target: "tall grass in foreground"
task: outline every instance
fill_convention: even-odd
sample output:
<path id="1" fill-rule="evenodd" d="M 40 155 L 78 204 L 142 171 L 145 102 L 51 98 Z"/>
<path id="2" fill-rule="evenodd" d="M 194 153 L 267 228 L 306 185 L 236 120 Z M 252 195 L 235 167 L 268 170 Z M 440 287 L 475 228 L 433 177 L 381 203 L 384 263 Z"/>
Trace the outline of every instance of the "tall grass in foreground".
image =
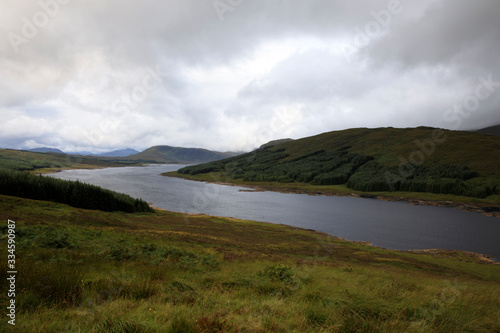
<path id="1" fill-rule="evenodd" d="M 80 210 L 62 205 L 0 196 L 0 220 L 10 216 L 16 219 L 16 249 L 18 277 L 16 331 L 21 332 L 162 332 L 439 332 L 500 332 L 500 266 L 475 262 L 469 256 L 446 254 L 436 257 L 396 252 L 345 241 L 317 233 L 279 225 L 161 212 L 157 214 L 130 214 Z M 5 228 L 0 228 L 0 256 L 6 257 Z M 7 289 L 6 270 L 0 270 L 0 290 Z M 1 293 L 0 306 L 6 308 L 7 294 Z"/>
<path id="2" fill-rule="evenodd" d="M 458 293 L 447 285 L 446 280 L 432 279 L 422 283 L 421 276 L 399 275 L 392 279 L 382 270 L 350 270 L 320 266 L 313 267 L 307 280 L 300 277 L 300 266 L 263 262 L 235 263 L 227 264 L 219 271 L 182 270 L 170 264 L 153 265 L 134 262 L 116 268 L 115 272 L 106 277 L 102 272 L 109 271 L 102 264 L 92 266 L 92 271 L 83 274 L 83 264 L 64 267 L 58 271 L 55 267 L 41 269 L 34 261 L 22 268 L 30 273 L 21 279 L 22 283 L 32 283 L 32 287 L 22 291 L 19 306 L 19 326 L 25 332 L 68 332 L 73 330 L 85 332 L 385 332 L 495 332 L 500 330 L 498 300 L 488 294 L 488 285 L 471 286 L 469 282 L 455 281 Z M 273 272 L 287 270 L 284 278 L 277 277 Z M 150 278 L 149 273 L 154 273 L 155 279 Z"/>

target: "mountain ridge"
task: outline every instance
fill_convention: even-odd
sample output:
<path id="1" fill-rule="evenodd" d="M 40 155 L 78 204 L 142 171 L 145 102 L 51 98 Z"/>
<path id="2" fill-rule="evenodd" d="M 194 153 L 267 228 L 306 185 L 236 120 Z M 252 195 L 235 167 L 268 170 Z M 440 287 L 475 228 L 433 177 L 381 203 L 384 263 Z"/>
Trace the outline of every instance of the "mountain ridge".
<path id="1" fill-rule="evenodd" d="M 55 148 L 43 147 L 39 147 L 41 148 L 27 149 L 26 150 L 26 151 L 40 153 L 52 153 L 65 154 L 65 152 L 59 149 Z"/>

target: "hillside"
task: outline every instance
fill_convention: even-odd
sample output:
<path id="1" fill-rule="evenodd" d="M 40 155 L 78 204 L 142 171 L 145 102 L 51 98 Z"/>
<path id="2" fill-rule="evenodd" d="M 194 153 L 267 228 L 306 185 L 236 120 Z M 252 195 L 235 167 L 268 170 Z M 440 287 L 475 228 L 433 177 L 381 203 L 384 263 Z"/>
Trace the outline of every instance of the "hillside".
<path id="1" fill-rule="evenodd" d="M 200 180 L 212 180 L 216 178 L 240 184 L 263 183 L 284 184 L 288 187 L 294 184 L 308 184 L 311 191 L 342 185 L 352 190 L 364 192 L 412 192 L 446 194 L 468 197 L 488 199 L 490 203 L 500 203 L 500 138 L 471 132 L 442 130 L 425 127 L 400 129 L 394 128 L 379 128 L 373 129 L 361 128 L 330 132 L 269 147 L 221 161 L 197 165 L 180 169 L 177 175 L 186 176 L 194 176 Z"/>
<path id="2" fill-rule="evenodd" d="M 57 153 L 64 154 L 64 152 L 58 149 L 53 148 L 49 148 L 43 147 L 41 148 L 28 149 L 26 150 L 31 152 L 46 153 Z"/>
<path id="3" fill-rule="evenodd" d="M 66 169 L 77 168 L 81 169 L 88 168 L 92 168 L 115 167 L 131 165 L 139 165 L 141 161 L 120 160 L 108 158 L 100 158 L 96 157 L 68 155 L 59 153 L 49 153 L 33 152 L 9 149 L 0 149 L 0 168 L 11 170 L 38 172 L 36 173 Z"/>
<path id="4" fill-rule="evenodd" d="M 474 131 L 481 134 L 500 136 L 500 125 L 495 125 L 497 126 L 493 126 Z"/>
<path id="5" fill-rule="evenodd" d="M 497 302 L 500 297 L 500 266 L 482 261 L 480 256 L 454 251 L 430 251 L 425 254 L 391 251 L 341 239 L 321 233 L 287 226 L 200 215 L 188 215 L 159 211 L 155 214 L 108 213 L 74 208 L 60 204 L 9 197 L 0 195 L 0 219 L 6 222 L 0 231 L 3 242 L 0 253 L 5 259 L 8 255 L 6 241 L 11 230 L 15 230 L 16 306 L 16 332 L 36 332 L 263 332 L 496 332 L 500 331 L 500 309 Z M 7 308 L 9 284 L 6 268 L 0 271 L 1 307 Z"/>
<path id="6" fill-rule="evenodd" d="M 195 148 L 186 148 L 166 146 L 154 146 L 140 153 L 134 154 L 127 157 L 129 159 L 153 160 L 164 163 L 180 163 L 184 164 L 201 163 L 219 160 L 234 156 L 234 153 L 210 151 L 210 150 Z"/>

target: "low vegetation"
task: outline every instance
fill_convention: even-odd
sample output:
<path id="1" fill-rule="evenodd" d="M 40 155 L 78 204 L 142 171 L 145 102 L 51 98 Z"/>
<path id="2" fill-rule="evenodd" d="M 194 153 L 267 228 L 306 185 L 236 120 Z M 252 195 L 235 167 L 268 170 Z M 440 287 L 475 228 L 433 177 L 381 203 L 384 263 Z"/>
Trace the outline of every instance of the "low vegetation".
<path id="1" fill-rule="evenodd" d="M 482 261 L 465 253 L 450 251 L 437 251 L 424 254 L 392 251 L 347 241 L 320 233 L 286 226 L 198 215 L 186 215 L 161 211 L 154 214 L 90 211 L 55 203 L 4 196 L 0 196 L 0 220 L 4 221 L 1 228 L 0 255 L 6 257 L 7 219 L 16 221 L 16 267 L 18 274 L 16 297 L 16 330 L 22 332 L 357 332 L 500 332 L 500 266 Z M 6 270 L 0 270 L 0 287 L 4 292 L 7 287 Z M 6 309 L 7 293 L 2 292 L 0 298 L 2 308 Z"/>
<path id="2" fill-rule="evenodd" d="M 500 138 L 475 133 L 438 130 L 430 128 L 404 129 L 355 129 L 327 133 L 313 137 L 263 147 L 253 152 L 227 159 L 183 168 L 176 175 L 193 176 L 206 180 L 216 174 L 218 179 L 225 179 L 235 183 L 270 182 L 277 184 L 307 184 L 313 186 L 336 185 L 344 185 L 353 190 L 364 192 L 412 192 L 446 194 L 484 199 L 490 197 L 491 201 L 500 203 L 500 170 L 498 166 L 500 162 Z"/>

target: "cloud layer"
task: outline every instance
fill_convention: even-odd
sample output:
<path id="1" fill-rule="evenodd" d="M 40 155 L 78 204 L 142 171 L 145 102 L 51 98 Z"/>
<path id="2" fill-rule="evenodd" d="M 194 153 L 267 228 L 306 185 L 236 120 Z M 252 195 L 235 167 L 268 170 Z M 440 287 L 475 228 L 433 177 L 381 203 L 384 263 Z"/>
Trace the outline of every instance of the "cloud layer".
<path id="1" fill-rule="evenodd" d="M 465 0 L 413 1 L 409 0 L 357 1 L 171 0 L 167 1 L 91 0 L 41 0 L 37 2 L 23 0 L 1 2 L 0 48 L 0 147 L 25 148 L 48 146 L 68 150 L 100 151 L 128 147 L 139 149 L 161 144 L 207 148 L 217 150 L 249 150 L 267 141 L 285 137 L 297 138 L 343 128 L 392 126 L 396 127 L 431 126 L 453 129 L 475 129 L 500 123 L 500 32 L 497 15 L 500 11 L 500 2 L 493 0 L 469 1 Z"/>

